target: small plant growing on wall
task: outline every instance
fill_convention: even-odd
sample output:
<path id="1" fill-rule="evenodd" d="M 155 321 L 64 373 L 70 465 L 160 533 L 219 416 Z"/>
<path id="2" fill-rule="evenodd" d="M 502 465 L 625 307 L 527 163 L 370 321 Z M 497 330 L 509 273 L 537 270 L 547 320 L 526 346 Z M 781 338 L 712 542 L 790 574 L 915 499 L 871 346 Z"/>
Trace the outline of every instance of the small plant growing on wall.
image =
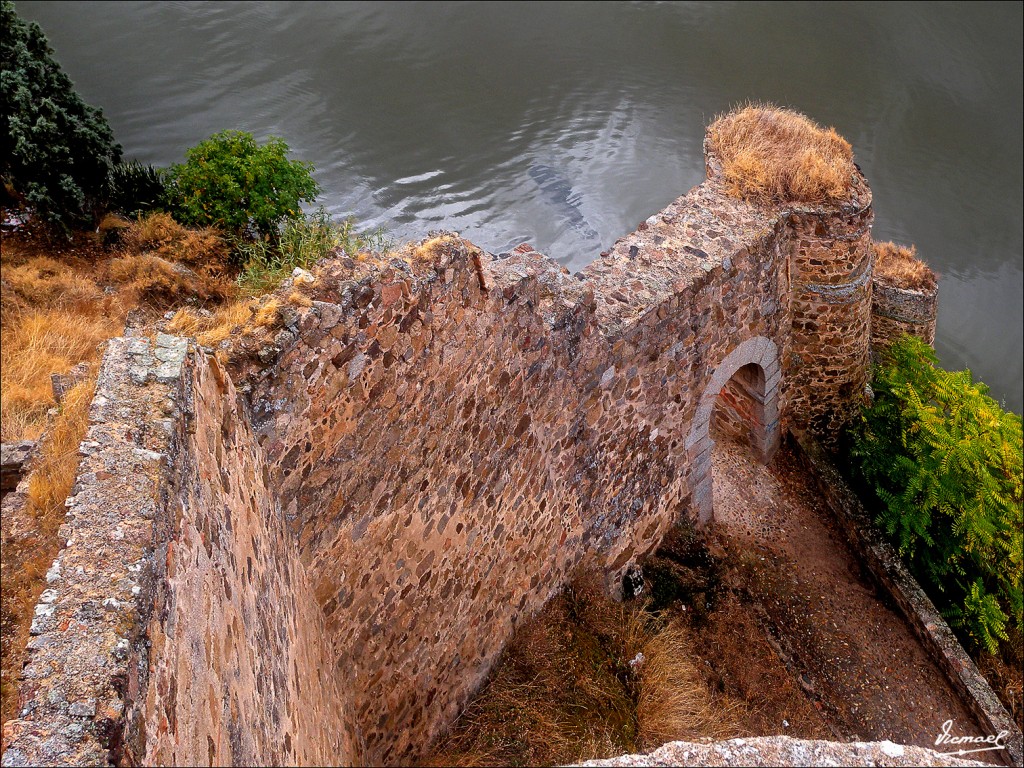
<path id="1" fill-rule="evenodd" d="M 883 352 L 873 380 L 875 399 L 856 432 L 852 452 L 861 474 L 880 500 L 879 522 L 944 612 L 976 648 L 995 654 L 1004 643 L 1019 648 L 1022 630 L 1022 423 L 1020 416 L 1003 410 L 987 393 L 987 386 L 973 381 L 970 371 L 948 372 L 939 367 L 934 351 L 921 340 L 906 335 Z"/>
<path id="2" fill-rule="evenodd" d="M 262 145 L 248 132 L 228 130 L 216 134 L 186 151 L 186 163 L 170 166 L 168 177 L 168 193 L 176 219 L 187 225 L 219 227 L 240 238 L 262 237 L 271 240 L 277 239 L 282 221 L 302 217 L 301 203 L 314 201 L 321 189 L 312 177 L 313 167 L 310 163 L 288 159 L 289 146 L 281 139 L 273 136 Z"/>

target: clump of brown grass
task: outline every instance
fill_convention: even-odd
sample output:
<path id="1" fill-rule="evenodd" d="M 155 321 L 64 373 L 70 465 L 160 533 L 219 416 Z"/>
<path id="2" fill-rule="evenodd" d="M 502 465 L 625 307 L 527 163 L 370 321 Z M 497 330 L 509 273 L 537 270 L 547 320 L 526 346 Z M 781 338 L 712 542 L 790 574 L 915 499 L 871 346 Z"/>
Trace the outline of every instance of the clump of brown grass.
<path id="1" fill-rule="evenodd" d="M 851 145 L 832 128 L 824 128 L 800 113 L 766 104 L 750 104 L 715 119 L 708 129 L 711 148 L 721 162 L 722 180 L 728 193 L 742 199 L 763 204 L 792 202 L 823 203 L 845 199 L 849 195 L 855 170 Z"/>
<path id="2" fill-rule="evenodd" d="M 96 284 L 66 264 L 45 256 L 38 256 L 16 266 L 4 266 L 3 273 L 4 293 L 17 297 L 17 303 L 23 306 L 30 305 L 38 307 L 60 306 L 66 308 L 72 308 L 100 300 L 103 294 Z"/>
<path id="3" fill-rule="evenodd" d="M 659 631 L 650 635 L 643 646 L 644 662 L 638 666 L 640 680 L 637 713 L 642 749 L 649 750 L 673 740 L 696 740 L 702 737 L 724 739 L 738 735 L 739 726 L 734 716 L 740 705 L 711 696 L 694 661 L 694 640 L 681 621 L 675 618 Z"/>
<path id="4" fill-rule="evenodd" d="M 234 296 L 237 291 L 232 281 L 195 271 L 184 265 L 170 261 L 151 253 L 144 253 L 140 255 L 130 254 L 111 260 L 108 268 L 110 279 L 123 287 L 136 303 L 144 303 L 156 308 L 166 308 L 186 300 L 197 300 L 201 302 L 219 302 Z"/>
<path id="5" fill-rule="evenodd" d="M 886 282 L 905 289 L 931 291 L 937 287 L 937 276 L 917 255 L 916 247 L 899 245 L 893 242 L 874 242 L 873 247 L 875 256 L 874 275 Z"/>
<path id="6" fill-rule="evenodd" d="M 79 462 L 78 448 L 88 428 L 88 413 L 95 387 L 95 375 L 77 384 L 65 393 L 59 412 L 49 427 L 30 476 L 21 536 L 5 542 L 0 565 L 4 586 L 0 598 L 0 644 L 2 648 L 2 664 L 0 668 L 0 717 L 5 721 L 14 715 L 17 705 L 16 688 L 17 676 L 24 662 L 25 647 L 34 606 L 44 585 L 44 575 L 59 551 L 57 532 L 65 517 L 64 502 L 71 490 Z"/>
<path id="7" fill-rule="evenodd" d="M 139 218 L 122 231 L 119 239 L 128 254 L 151 254 L 166 260 L 185 264 L 209 277 L 225 275 L 230 255 L 230 246 L 218 230 L 210 228 L 191 229 L 179 224 L 168 213 L 156 212 Z"/>
<path id="8" fill-rule="evenodd" d="M 284 315 L 283 306 L 277 298 L 273 297 L 263 302 L 262 302 L 253 315 L 253 323 L 256 327 L 268 330 L 274 330 L 281 327 L 284 323 Z"/>
<path id="9" fill-rule="evenodd" d="M 228 338 L 236 331 L 242 328 L 253 316 L 253 301 L 237 301 L 225 305 L 214 312 L 203 316 L 190 306 L 179 309 L 168 323 L 167 328 L 170 332 L 193 337 L 203 346 L 213 346 Z"/>
<path id="10" fill-rule="evenodd" d="M 288 303 L 294 306 L 301 307 L 311 307 L 313 302 L 312 299 L 300 291 L 297 290 L 290 293 L 287 299 Z"/>
<path id="11" fill-rule="evenodd" d="M 123 320 L 115 314 L 106 314 L 101 310 L 94 312 L 68 312 L 58 308 L 27 311 L 17 317 L 5 318 L 0 340 L 0 433 L 3 440 L 35 439 L 42 430 L 47 410 L 54 405 L 51 382 L 51 373 L 65 373 L 78 363 L 98 359 L 100 346 L 104 341 L 120 332 Z"/>
<path id="12" fill-rule="evenodd" d="M 244 299 L 226 304 L 213 313 L 202 313 L 191 307 L 184 307 L 178 310 L 167 324 L 167 331 L 196 338 L 199 344 L 212 347 L 233 336 L 252 337 L 263 331 L 272 331 L 282 327 L 286 318 L 286 307 L 278 298 L 271 297 L 263 299 Z M 289 298 L 290 304 L 298 303 Z"/>
<path id="13" fill-rule="evenodd" d="M 488 681 L 426 759 L 428 765 L 539 765 L 562 764 L 654 748 L 671 739 L 737 735 L 727 708 L 721 707 L 696 670 L 690 640 L 680 625 L 647 612 L 641 604 L 619 604 L 606 595 L 600 575 L 583 572 L 535 618 L 517 629 Z"/>

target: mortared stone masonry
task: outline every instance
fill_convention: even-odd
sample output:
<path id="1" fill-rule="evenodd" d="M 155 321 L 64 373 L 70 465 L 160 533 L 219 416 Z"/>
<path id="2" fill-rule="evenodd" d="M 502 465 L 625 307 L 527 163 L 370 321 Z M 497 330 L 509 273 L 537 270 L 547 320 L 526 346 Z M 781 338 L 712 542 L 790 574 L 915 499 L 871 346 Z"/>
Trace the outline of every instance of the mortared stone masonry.
<path id="1" fill-rule="evenodd" d="M 290 309 L 284 326 L 257 357 L 228 366 L 187 339 L 115 338 L 107 348 L 59 554 L 36 612 L 22 684 L 20 717 L 5 727 L 3 764 L 49 763 L 244 764 L 402 763 L 414 759 L 455 716 L 486 675 L 517 624 L 540 609 L 582 563 L 601 567 L 613 592 L 630 565 L 657 547 L 667 530 L 685 515 L 706 523 L 714 514 L 710 470 L 712 422 L 749 440 L 763 459 L 770 459 L 787 425 L 804 425 L 827 444 L 863 401 L 872 341 L 881 345 L 901 328 L 890 311 L 883 331 L 872 325 L 871 192 L 858 173 L 848 199 L 836 205 L 757 207 L 723 194 L 710 154 L 707 181 L 650 218 L 575 276 L 527 245 L 496 257 L 453 235 L 437 235 L 405 259 L 339 258 L 323 263 L 307 293 L 313 304 Z"/>

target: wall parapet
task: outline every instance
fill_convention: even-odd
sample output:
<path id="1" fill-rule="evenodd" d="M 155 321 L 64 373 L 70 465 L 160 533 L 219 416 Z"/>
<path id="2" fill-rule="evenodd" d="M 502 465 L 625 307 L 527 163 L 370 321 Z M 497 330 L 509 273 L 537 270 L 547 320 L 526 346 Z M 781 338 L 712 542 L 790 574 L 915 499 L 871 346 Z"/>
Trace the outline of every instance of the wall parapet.
<path id="1" fill-rule="evenodd" d="M 163 337 L 155 347 L 146 338 L 113 338 L 108 344 L 89 415 L 89 428 L 79 450 L 82 458 L 59 536 L 63 547 L 46 576 L 47 586 L 37 604 L 28 642 L 29 657 L 19 692 L 20 717 L 5 724 L 3 765 L 116 763 L 132 750 L 132 733 L 138 726 L 126 706 L 146 678 L 144 625 L 150 609 L 146 599 L 152 588 L 151 548 L 160 488 L 173 431 L 177 380 L 186 342 Z"/>

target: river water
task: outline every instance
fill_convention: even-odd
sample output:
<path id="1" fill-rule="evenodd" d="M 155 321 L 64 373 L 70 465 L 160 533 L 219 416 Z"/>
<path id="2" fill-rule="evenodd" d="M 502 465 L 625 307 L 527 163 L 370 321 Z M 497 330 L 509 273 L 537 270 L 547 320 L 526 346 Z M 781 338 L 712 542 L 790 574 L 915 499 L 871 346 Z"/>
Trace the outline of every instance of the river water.
<path id="1" fill-rule="evenodd" d="M 802 111 L 846 135 L 875 193 L 875 239 L 912 242 L 941 277 L 937 349 L 946 367 L 969 367 L 1010 409 L 1021 413 L 1024 280 L 1022 238 L 1022 5 L 891 3 L 874 4 L 674 3 L 357 3 L 121 2 L 16 2 L 20 14 L 41 24 L 65 69 L 87 102 L 103 108 L 129 158 L 162 165 L 182 160 L 185 148 L 226 127 L 285 137 L 296 157 L 314 162 L 327 208 L 405 240 L 435 229 L 453 229 L 495 253 L 526 240 L 574 270 L 703 178 L 701 140 L 712 116 L 743 100 L 767 100 Z"/>

